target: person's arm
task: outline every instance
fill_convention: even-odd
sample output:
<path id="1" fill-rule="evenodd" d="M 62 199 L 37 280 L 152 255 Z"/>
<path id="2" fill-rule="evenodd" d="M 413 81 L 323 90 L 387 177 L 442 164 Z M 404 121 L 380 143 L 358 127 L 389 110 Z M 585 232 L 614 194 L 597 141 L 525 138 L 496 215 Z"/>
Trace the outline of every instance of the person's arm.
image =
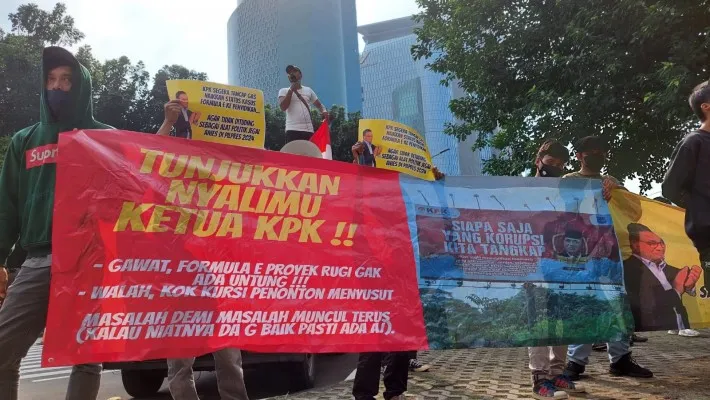
<path id="1" fill-rule="evenodd" d="M 282 89 L 279 91 L 279 95 L 278 100 L 281 111 L 286 111 L 289 107 L 291 103 L 292 98 L 292 94 L 296 93 L 298 96 L 297 87 L 297 83 L 292 83 L 287 92 Z"/>
<path id="2" fill-rule="evenodd" d="M 313 103 L 316 108 L 320 111 L 321 115 L 324 120 L 328 120 L 329 116 L 329 114 L 326 108 L 324 107 L 316 96 L 314 92 L 313 93 L 313 99 L 314 97 Z"/>
<path id="3" fill-rule="evenodd" d="M 169 136 L 173 127 L 177 120 L 181 112 L 181 106 L 178 100 L 172 100 L 164 105 L 164 121 L 159 129 L 156 134 L 163 136 Z"/>
<path id="4" fill-rule="evenodd" d="M 20 233 L 19 210 L 19 199 L 18 197 L 20 180 L 19 175 L 23 167 L 21 164 L 21 137 L 15 136 L 12 140 L 6 154 L 0 177 L 0 266 L 3 271 L 0 274 L 0 280 L 5 284 L 0 283 L 0 296 L 4 297 L 7 280 L 7 272 L 5 269 L 5 265 L 12 248 L 19 238 Z"/>
<path id="5" fill-rule="evenodd" d="M 351 148 L 352 153 L 353 157 L 353 163 L 356 164 L 360 164 L 360 156 L 363 150 L 364 146 L 365 145 L 361 142 L 356 142 Z"/>
<path id="6" fill-rule="evenodd" d="M 662 183 L 662 195 L 674 203 L 683 208 L 687 208 L 687 196 L 691 190 L 695 173 L 698 148 L 698 141 L 691 138 L 685 139 L 678 144 L 671 155 L 671 161 Z"/>

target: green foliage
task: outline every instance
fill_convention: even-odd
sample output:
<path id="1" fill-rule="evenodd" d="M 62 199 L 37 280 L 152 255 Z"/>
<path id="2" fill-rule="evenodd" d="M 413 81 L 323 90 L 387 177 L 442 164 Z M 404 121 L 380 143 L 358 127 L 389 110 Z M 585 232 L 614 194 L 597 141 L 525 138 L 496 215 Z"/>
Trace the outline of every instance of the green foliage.
<path id="1" fill-rule="evenodd" d="M 478 347 L 511 347 L 598 342 L 621 337 L 632 324 L 632 316 L 621 296 L 610 299 L 601 299 L 593 295 L 576 292 L 566 293 L 543 288 L 521 289 L 514 297 L 502 299 L 479 296 L 474 292 L 462 300 L 454 298 L 448 292 L 437 289 L 421 289 L 421 295 L 430 346 L 435 349 Z"/>
<path id="2" fill-rule="evenodd" d="M 84 34 L 74 26 L 74 19 L 70 16 L 66 15 L 66 5 L 62 3 L 57 3 L 52 11 L 48 12 L 40 9 L 36 4 L 31 3 L 19 6 L 16 13 L 10 13 L 9 18 L 12 25 L 11 31 L 18 36 L 24 36 L 29 38 L 34 41 L 47 45 L 59 45 L 70 46 L 76 44 L 84 38 Z"/>
<path id="3" fill-rule="evenodd" d="M 33 4 L 21 5 L 16 12 L 9 15 L 13 30 L 7 34 L 0 29 L 0 89 L 0 128 L 0 144 L 7 145 L 4 137 L 36 122 L 39 116 L 38 108 L 41 85 L 41 52 L 46 45 L 75 45 L 85 37 L 74 25 L 74 20 L 66 14 L 66 7 L 59 2 L 50 13 Z M 163 121 L 163 105 L 169 98 L 165 82 L 174 79 L 207 80 L 207 75 L 178 65 L 164 65 L 152 78 L 142 62 L 133 63 L 129 58 L 124 56 L 102 62 L 95 58 L 89 45 L 78 47 L 76 58 L 89 69 L 92 77 L 95 118 L 100 121 L 120 129 L 142 132 L 156 132 Z M 331 111 L 331 139 L 335 160 L 352 161 L 350 148 L 357 139 L 357 126 L 360 114 L 346 114 L 343 107 L 334 106 Z M 285 142 L 285 115 L 280 109 L 266 105 L 267 149 L 279 150 Z M 320 114 L 313 110 L 312 117 L 315 127 L 320 126 Z M 0 157 L 0 164 L 5 154 L 4 149 Z"/>
<path id="4" fill-rule="evenodd" d="M 4 159 L 10 144 L 11 140 L 11 136 L 0 136 L 0 170 L 2 170 L 2 167 L 4 163 Z"/>
<path id="5" fill-rule="evenodd" d="M 462 139 L 472 132 L 494 132 L 479 136 L 477 147 L 489 145 L 506 150 L 501 157 L 486 164 L 486 172 L 499 175 L 517 175 L 528 169 L 541 140 L 546 137 L 555 137 L 567 142 L 586 135 L 599 135 L 612 144 L 609 172 L 621 179 L 639 175 L 644 190 L 661 178 L 674 145 L 696 123 L 688 107 L 687 98 L 692 88 L 710 76 L 710 6 L 707 2 L 667 0 L 653 1 L 620 0 L 558 1 L 460 0 L 417 0 L 424 11 L 417 17 L 424 25 L 418 31 L 419 43 L 411 50 L 416 58 L 430 58 L 429 68 L 445 75 L 447 81 L 459 80 L 464 92 L 476 94 L 452 101 L 451 109 L 462 124 L 448 127 L 447 132 Z"/>

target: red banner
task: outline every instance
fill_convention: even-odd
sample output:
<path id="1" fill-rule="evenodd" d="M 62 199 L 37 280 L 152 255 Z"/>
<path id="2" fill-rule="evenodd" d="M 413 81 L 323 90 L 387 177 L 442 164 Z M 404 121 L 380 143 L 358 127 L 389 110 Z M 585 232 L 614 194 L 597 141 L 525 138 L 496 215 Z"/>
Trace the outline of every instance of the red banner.
<path id="1" fill-rule="evenodd" d="M 120 131 L 86 131 L 60 135 L 54 219 L 52 281 L 43 366 L 195 356 L 228 347 L 265 352 L 348 352 L 413 350 L 427 347 L 412 246 L 397 174 L 347 164 L 273 152 Z"/>

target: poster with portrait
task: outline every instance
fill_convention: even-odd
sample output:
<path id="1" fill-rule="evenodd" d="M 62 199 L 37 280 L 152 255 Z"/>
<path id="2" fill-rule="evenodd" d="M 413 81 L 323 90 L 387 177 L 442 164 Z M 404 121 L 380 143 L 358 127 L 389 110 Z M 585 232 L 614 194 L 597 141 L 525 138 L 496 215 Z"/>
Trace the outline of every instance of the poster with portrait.
<path id="1" fill-rule="evenodd" d="M 623 268 L 611 216 L 602 195 L 600 182 L 572 179 L 505 177 L 448 177 L 443 181 L 428 182 L 401 175 L 400 180 L 408 212 L 417 261 L 420 292 L 426 318 L 430 348 L 441 348 L 533 346 L 620 340 L 632 329 L 632 317 L 627 305 L 623 284 Z"/>
<path id="2" fill-rule="evenodd" d="M 225 85 L 216 83 L 193 80 L 168 80 L 166 86 L 171 100 L 178 100 L 183 108 L 173 128 L 170 136 L 247 147 L 264 148 L 266 129 L 265 130 L 264 97 L 262 91 L 255 89 Z"/>
<path id="3" fill-rule="evenodd" d="M 377 119 L 360 119 L 359 124 L 359 136 L 360 145 L 359 164 L 390 170 L 411 175 L 421 179 L 434 181 L 432 158 L 427 145 L 425 137 L 411 127 L 393 121 Z"/>
<path id="4" fill-rule="evenodd" d="M 623 261 L 625 285 L 630 305 L 634 318 L 636 331 L 676 330 L 705 328 L 710 326 L 710 301 L 706 284 L 707 275 L 700 266 L 699 255 L 684 230 L 684 210 L 621 190 L 614 191 L 610 207 L 617 233 Z"/>

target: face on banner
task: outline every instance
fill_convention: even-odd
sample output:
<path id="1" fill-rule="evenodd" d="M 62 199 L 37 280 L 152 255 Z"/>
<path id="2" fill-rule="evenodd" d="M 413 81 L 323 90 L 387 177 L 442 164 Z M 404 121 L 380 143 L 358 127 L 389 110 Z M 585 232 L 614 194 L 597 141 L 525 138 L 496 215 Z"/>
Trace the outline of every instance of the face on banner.
<path id="1" fill-rule="evenodd" d="M 430 181 L 434 180 L 434 175 L 432 171 L 432 159 L 425 138 L 419 133 L 410 127 L 393 121 L 369 119 L 360 119 L 359 124 L 359 140 L 364 142 L 363 155 L 361 156 L 364 160 L 363 164 L 407 174 Z"/>
<path id="2" fill-rule="evenodd" d="M 613 226 L 601 192 L 601 184 L 578 180 L 545 178 L 541 179 L 505 177 L 449 177 L 443 182 L 427 182 L 401 175 L 400 181 L 409 213 L 416 219 L 411 229 L 418 253 L 418 277 L 427 326 L 427 334 L 431 348 L 459 348 L 481 346 L 507 347 L 581 343 L 616 340 L 627 335 L 630 328 L 630 313 L 624 312 L 623 271 Z"/>
<path id="3" fill-rule="evenodd" d="M 633 314 L 637 331 L 698 329 L 710 326 L 710 301 L 705 283 L 707 278 L 699 263 L 699 255 L 684 230 L 684 210 L 623 191 L 615 191 L 610 205 L 624 261 L 624 277 L 629 301 Z"/>
<path id="4" fill-rule="evenodd" d="M 260 90 L 193 80 L 170 80 L 165 83 L 172 100 L 178 100 L 182 107 L 182 112 L 174 126 L 173 134 L 178 137 L 245 147 L 264 148 L 265 138 L 265 122 L 263 94 Z"/>

